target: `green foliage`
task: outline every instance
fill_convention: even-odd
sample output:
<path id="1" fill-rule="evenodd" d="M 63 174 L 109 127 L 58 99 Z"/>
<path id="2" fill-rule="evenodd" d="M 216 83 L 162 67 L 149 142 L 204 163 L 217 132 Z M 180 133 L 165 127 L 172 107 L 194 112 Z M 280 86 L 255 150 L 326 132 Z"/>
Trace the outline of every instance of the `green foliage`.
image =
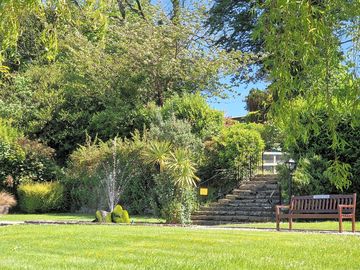
<path id="1" fill-rule="evenodd" d="M 197 137 L 204 139 L 217 135 L 220 131 L 224 125 L 224 116 L 222 112 L 210 108 L 210 107 L 204 98 L 199 94 L 186 94 L 182 96 L 176 96 L 166 101 L 161 111 L 162 114 L 165 119 L 170 119 L 174 114 L 176 118 L 185 120 L 190 123 L 192 128 L 192 132 L 197 135 Z"/>
<path id="2" fill-rule="evenodd" d="M 146 4 L 149 22 L 135 14 L 129 14 L 128 22 L 120 25 L 114 17 L 118 17 L 118 6 L 111 2 L 97 1 L 97 5 L 89 4 L 94 1 L 83 1 L 80 8 L 67 0 L 64 6 L 49 10 L 45 3 L 45 10 L 49 13 L 49 17 L 30 12 L 29 18 L 23 13 L 20 21 L 27 21 L 19 28 L 24 35 L 18 47 L 13 50 L 17 52 L 16 60 L 18 72 L 11 71 L 6 80 L 0 79 L 0 117 L 13 118 L 18 127 L 31 137 L 35 137 L 55 149 L 57 153 L 56 157 L 63 165 L 67 158 L 76 148 L 78 144 L 83 144 L 87 133 L 92 137 L 97 136 L 105 141 L 116 136 L 128 137 L 135 128 L 142 129 L 144 123 L 140 120 L 142 107 L 152 101 L 161 106 L 170 98 L 176 94 L 203 92 L 209 95 L 220 95 L 228 84 L 221 81 L 221 74 L 227 74 L 238 67 L 237 54 L 226 54 L 219 49 L 205 50 L 207 39 L 196 39 L 202 28 L 201 23 L 204 12 L 201 8 L 180 14 L 187 20 L 186 24 L 174 25 L 164 12 L 156 7 Z M 212 135 L 218 128 L 216 123 L 222 121 L 221 116 L 204 107 L 207 103 L 198 96 L 198 110 L 186 116 L 196 132 L 201 132 L 203 136 Z M 37 35 L 47 30 L 52 29 L 51 34 L 56 35 L 56 58 L 51 61 L 41 61 L 47 42 L 37 43 Z M 197 105 L 188 96 L 186 106 Z M 56 23 L 46 21 L 60 16 Z M 22 43 L 31 44 L 35 45 L 22 47 Z M 200 126 L 196 126 L 195 119 L 199 119 Z M 179 111 L 179 118 L 186 117 Z M 17 30 L 14 39 L 19 40 Z M 210 125 L 207 119 L 215 123 Z M 154 22 L 161 21 L 161 25 Z M 209 116 L 202 116 L 205 112 Z"/>
<path id="3" fill-rule="evenodd" d="M 96 222 L 102 222 L 102 215 L 100 211 L 98 209 L 95 214 L 95 218 Z"/>
<path id="4" fill-rule="evenodd" d="M 195 164 L 191 159 L 188 151 L 184 149 L 176 149 L 172 152 L 170 152 L 170 157 L 167 162 L 167 167 L 173 178 L 175 186 L 182 188 L 194 187 L 199 179 L 195 174 L 196 171 Z"/>
<path id="5" fill-rule="evenodd" d="M 263 79 L 267 75 L 267 71 L 262 66 L 264 55 L 263 40 L 260 38 L 255 40 L 254 35 L 259 19 L 262 14 L 268 11 L 260 5 L 265 1 L 258 1 L 240 0 L 234 1 L 214 0 L 212 3 L 206 25 L 209 26 L 210 33 L 215 35 L 216 39 L 215 40 L 214 45 L 223 47 L 228 51 L 236 50 L 251 53 L 251 61 L 254 66 L 240 70 L 238 78 L 246 82 L 253 80 Z"/>
<path id="6" fill-rule="evenodd" d="M 359 167 L 359 152 L 360 146 L 358 136 L 360 131 L 359 126 L 355 126 L 351 125 L 350 115 L 343 114 L 341 123 L 338 129 L 338 136 L 345 142 L 343 146 L 334 153 L 331 148 L 332 140 L 332 136 L 327 129 L 326 125 L 322 125 L 317 132 L 311 132 L 307 134 L 307 140 L 305 141 L 299 136 L 296 141 L 288 145 L 288 151 L 297 161 L 298 165 L 294 175 L 294 194 L 301 194 L 337 193 L 342 192 L 346 193 L 359 192 L 360 188 L 358 176 L 360 172 Z M 304 111 L 302 121 L 309 121 L 316 117 L 316 121 L 320 123 L 327 121 L 328 116 L 325 110 L 320 109 L 316 115 L 307 115 Z M 288 177 L 284 182 L 287 186 Z"/>
<path id="7" fill-rule="evenodd" d="M 265 1 L 262 7 L 269 11 L 261 15 L 256 36 L 264 41 L 265 49 L 271 56 L 264 64 L 270 71 L 269 78 L 273 81 L 269 88 L 275 101 L 272 113 L 277 124 L 282 127 L 287 127 L 284 133 L 289 144 L 295 143 L 301 134 L 301 139 L 306 141 L 311 133 L 318 134 L 319 130 L 326 128 L 326 133 L 330 134 L 331 143 L 326 145 L 331 147 L 334 155 L 342 149 L 344 144 L 351 143 L 342 139 L 339 133 L 343 115 L 350 115 L 350 121 L 352 125 L 358 125 L 359 108 L 357 98 L 359 94 L 359 82 L 356 72 L 357 63 L 353 60 L 359 52 L 357 44 L 360 37 L 358 33 L 359 26 L 357 18 L 360 11 L 360 3 L 356 1 L 288 1 L 276 0 L 278 1 Z M 340 160 L 333 160 L 327 173 L 340 189 L 349 185 L 349 167 Z M 353 54 L 343 53 L 342 42 L 346 36 L 351 37 L 350 49 Z M 319 111 L 320 107 L 325 113 L 327 117 L 323 118 Z"/>
<path id="8" fill-rule="evenodd" d="M 268 119 L 267 114 L 270 108 L 272 101 L 272 97 L 270 93 L 269 92 L 257 89 L 251 89 L 245 100 L 246 104 L 246 108 L 249 113 L 246 117 L 246 118 L 252 122 L 261 123 L 265 122 Z"/>
<path id="9" fill-rule="evenodd" d="M 97 203 L 99 203 L 98 207 L 102 207 L 105 202 L 108 208 L 112 209 L 121 197 L 131 182 L 131 179 L 139 174 L 136 165 L 138 157 L 138 150 L 134 145 L 133 141 L 116 138 L 107 142 L 97 141 L 92 142 L 89 138 L 87 145 L 81 146 L 71 155 L 71 162 L 69 165 L 68 174 L 70 179 L 68 183 L 71 190 L 80 185 L 85 191 L 82 195 L 86 196 L 86 190 L 90 191 L 94 189 L 99 192 L 93 193 Z M 81 205 L 87 208 L 93 205 Z M 80 195 L 81 202 L 87 202 L 83 200 Z M 72 200 L 76 200 L 75 196 Z"/>
<path id="10" fill-rule="evenodd" d="M 124 223 L 129 224 L 130 222 L 130 220 L 128 212 L 125 210 L 119 205 L 117 205 L 114 209 L 112 213 L 111 214 L 111 218 L 112 222 L 117 223 Z"/>
<path id="11" fill-rule="evenodd" d="M 159 215 L 163 218 L 169 223 L 175 223 L 186 224 L 191 222 L 190 217 L 192 212 L 196 209 L 198 204 L 196 194 L 194 189 L 190 187 L 183 188 L 175 187 L 173 177 L 170 172 L 165 171 L 165 172 L 155 175 L 154 176 L 155 186 L 153 192 L 153 206 L 155 213 Z"/>
<path id="12" fill-rule="evenodd" d="M 216 139 L 218 151 L 218 155 L 219 161 L 223 168 L 235 168 L 238 166 L 247 166 L 250 161 L 255 165 L 261 158 L 261 154 L 264 149 L 264 142 L 261 137 L 260 133 L 255 130 L 248 129 L 241 124 L 235 124 L 235 125 L 228 127 L 223 130 L 221 135 Z"/>
<path id="13" fill-rule="evenodd" d="M 149 140 L 164 141 L 171 142 L 172 147 L 177 147 L 186 148 L 190 150 L 195 153 L 198 152 L 201 154 L 202 148 L 202 142 L 200 137 L 192 132 L 192 127 L 190 123 L 186 120 L 182 120 L 177 118 L 173 114 L 170 118 L 165 118 L 158 114 L 152 121 L 149 126 L 149 130 L 147 135 Z"/>
<path id="14" fill-rule="evenodd" d="M 105 223 L 111 223 L 112 221 L 112 213 L 107 213 L 107 215 L 105 217 Z"/>
<path id="15" fill-rule="evenodd" d="M 146 149 L 143 153 L 143 157 L 146 162 L 150 164 L 152 164 L 158 167 L 158 172 L 162 172 L 164 170 L 166 163 L 169 158 L 169 153 L 171 148 L 171 144 L 167 141 L 150 141 Z"/>
<path id="16" fill-rule="evenodd" d="M 20 209 L 24 212 L 28 213 L 43 212 L 47 212 L 53 210 L 57 210 L 62 208 L 64 188 L 60 183 L 52 182 L 47 182 L 45 183 L 37 183 L 21 184 L 17 190 L 19 198 L 19 203 Z"/>
<path id="17" fill-rule="evenodd" d="M 0 186 L 15 192 L 18 184 L 27 182 L 38 181 L 48 181 L 56 179 L 61 176 L 61 173 L 53 158 L 54 150 L 39 142 L 30 140 L 22 136 L 22 134 L 16 129 L 11 126 L 9 122 L 0 119 L 0 162 L 2 165 L 0 169 Z"/>

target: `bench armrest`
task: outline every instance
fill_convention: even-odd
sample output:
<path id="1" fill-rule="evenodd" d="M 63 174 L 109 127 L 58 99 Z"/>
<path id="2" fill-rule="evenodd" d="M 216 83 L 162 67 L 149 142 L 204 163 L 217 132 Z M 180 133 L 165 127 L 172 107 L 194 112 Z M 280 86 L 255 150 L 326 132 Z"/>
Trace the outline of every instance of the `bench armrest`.
<path id="1" fill-rule="evenodd" d="M 338 209 L 341 210 L 344 208 L 355 208 L 355 205 L 346 205 L 340 204 L 342 205 L 338 205 Z"/>
<path id="2" fill-rule="evenodd" d="M 338 205 L 338 208 L 353 208 L 356 207 L 352 204 L 353 205 L 346 205 L 340 204 L 342 205 Z"/>
<path id="3" fill-rule="evenodd" d="M 276 213 L 279 214 L 280 212 L 280 210 L 286 209 L 290 209 L 290 205 L 276 205 Z"/>
<path id="4" fill-rule="evenodd" d="M 339 214 L 342 214 L 343 210 L 343 208 L 350 208 L 354 209 L 352 210 L 353 214 L 355 210 L 354 211 L 355 207 L 355 205 L 347 205 L 341 204 L 343 205 L 338 205 Z"/>

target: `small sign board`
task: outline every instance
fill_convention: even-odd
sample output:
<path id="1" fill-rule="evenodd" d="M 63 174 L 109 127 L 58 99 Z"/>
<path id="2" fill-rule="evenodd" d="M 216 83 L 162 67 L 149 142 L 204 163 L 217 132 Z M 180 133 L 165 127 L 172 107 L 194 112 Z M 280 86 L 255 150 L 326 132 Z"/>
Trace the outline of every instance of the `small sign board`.
<path id="1" fill-rule="evenodd" d="M 200 195 L 203 196 L 207 196 L 208 194 L 208 188 L 200 188 Z"/>
<path id="2" fill-rule="evenodd" d="M 330 195 L 315 195 L 314 194 L 313 199 L 326 199 L 330 198 Z"/>

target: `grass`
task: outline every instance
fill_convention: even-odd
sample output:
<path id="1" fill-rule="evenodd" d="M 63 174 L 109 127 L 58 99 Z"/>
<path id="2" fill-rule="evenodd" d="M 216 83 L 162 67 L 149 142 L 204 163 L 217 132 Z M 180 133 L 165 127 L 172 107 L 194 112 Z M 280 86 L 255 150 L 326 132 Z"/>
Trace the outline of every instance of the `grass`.
<path id="1" fill-rule="evenodd" d="M 84 214 L 62 213 L 48 213 L 46 214 L 16 214 L 0 215 L 0 221 L 38 221 L 90 221 L 94 220 L 94 215 L 88 214 Z M 143 216 L 132 216 L 129 218 L 136 223 L 140 223 L 144 222 L 149 223 L 162 223 L 166 222 L 162 219 L 153 217 Z"/>
<path id="2" fill-rule="evenodd" d="M 293 222 L 293 229 L 304 230 L 321 230 L 338 231 L 338 227 L 339 225 L 338 221 L 329 221 L 307 222 L 295 222 L 297 221 Z M 245 228 L 274 229 L 276 228 L 276 223 L 274 222 L 265 222 L 263 223 L 252 223 L 234 224 L 218 225 L 221 227 L 234 227 Z M 345 231 L 351 231 L 351 222 L 347 221 L 343 221 L 343 227 Z M 282 222 L 284 223 L 280 223 L 280 228 L 283 229 L 288 229 L 288 223 L 286 222 Z M 360 232 L 360 222 L 356 222 L 356 230 Z"/>
<path id="3" fill-rule="evenodd" d="M 112 226 L 60 225 L 56 226 L 16 225 L 0 227 L 0 269 L 145 269 L 299 269 L 359 269 L 360 247 L 360 240 L 359 236 L 343 235 L 338 235 L 256 231 L 244 231 L 224 229 L 202 229 L 171 227 L 126 226 Z"/>

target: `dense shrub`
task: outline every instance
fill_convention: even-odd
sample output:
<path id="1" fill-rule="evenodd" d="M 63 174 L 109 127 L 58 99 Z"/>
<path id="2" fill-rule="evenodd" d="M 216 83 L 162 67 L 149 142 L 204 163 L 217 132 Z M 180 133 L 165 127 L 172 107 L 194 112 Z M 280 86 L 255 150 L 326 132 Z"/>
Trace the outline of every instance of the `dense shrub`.
<path id="1" fill-rule="evenodd" d="M 44 183 L 37 183 L 21 184 L 18 188 L 19 203 L 20 209 L 24 212 L 28 213 L 43 212 L 48 212 L 48 211 L 61 209 L 63 202 L 63 196 L 64 190 L 63 186 L 59 183 L 55 182 L 48 182 Z"/>
<path id="2" fill-rule="evenodd" d="M 70 173 L 61 181 L 65 188 L 65 206 L 68 210 L 73 211 L 78 211 L 84 213 L 91 213 L 102 205 L 104 205 L 104 197 L 102 193 L 102 189 L 97 177 L 89 176 L 83 174 L 77 177 Z"/>
<path id="3" fill-rule="evenodd" d="M 192 131 L 192 127 L 188 121 L 184 120 L 179 120 L 173 115 L 165 120 L 159 113 L 156 118 L 152 122 L 150 125 L 150 129 L 147 133 L 148 140 L 153 141 L 166 141 L 170 143 L 175 147 L 180 148 L 186 148 L 192 151 L 192 153 L 199 155 L 197 159 L 201 159 L 201 155 L 203 151 L 203 145 L 201 139 L 195 135 Z"/>
<path id="4" fill-rule="evenodd" d="M 169 223 L 176 223 L 185 224 L 191 222 L 190 218 L 193 211 L 197 208 L 198 204 L 195 189 L 191 187 L 183 188 L 176 187 L 173 182 L 173 178 L 169 172 L 163 172 L 154 176 L 156 185 L 154 189 L 153 200 L 153 206 L 155 213 L 165 219 Z"/>
<path id="5" fill-rule="evenodd" d="M 205 160 L 201 165 L 198 172 L 199 176 L 213 192 L 212 194 L 218 194 L 214 198 L 221 194 L 230 192 L 242 179 L 245 179 L 249 176 L 250 172 L 254 173 L 259 161 L 261 160 L 261 155 L 264 149 L 264 142 L 258 129 L 262 128 L 262 124 L 253 124 L 231 123 L 228 127 L 224 127 L 220 135 L 211 140 L 205 141 Z"/>
<path id="6" fill-rule="evenodd" d="M 341 121 L 337 129 L 337 135 L 335 138 L 328 129 L 326 122 L 331 121 L 331 117 L 320 108 L 317 115 L 309 115 L 304 111 L 302 121 L 307 122 L 311 121 L 316 122 L 319 126 L 318 128 L 306 133 L 307 140 L 303 140 L 303 134 L 299 134 L 299 136 L 296 140 L 287 142 L 287 150 L 292 157 L 297 161 L 298 165 L 294 176 L 295 180 L 301 183 L 299 191 L 300 194 L 306 194 L 316 191 L 327 193 L 334 192 L 356 192 L 360 191 L 360 182 L 358 178 L 360 174 L 359 164 L 360 156 L 360 142 L 359 138 L 360 130 L 360 125 L 353 125 L 350 118 L 346 113 L 341 113 Z M 336 141 L 341 144 L 335 151 L 332 147 Z"/>
<path id="7" fill-rule="evenodd" d="M 125 223 L 129 224 L 130 222 L 130 218 L 128 213 L 126 209 L 125 211 L 120 205 L 117 205 L 114 209 L 111 214 L 111 218 L 112 222 L 117 223 Z"/>
<path id="8" fill-rule="evenodd" d="M 174 117 L 179 120 L 183 120 L 190 124 L 192 133 L 202 140 L 218 135 L 223 126 L 225 121 L 223 112 L 212 109 L 203 97 L 199 94 L 185 94 L 181 96 L 175 96 L 165 101 L 164 107 L 159 107 L 152 103 L 149 103 L 143 110 L 139 110 L 137 119 L 135 125 L 140 129 L 142 129 L 144 124 L 148 128 L 157 121 L 159 114 L 161 115 L 162 119 L 167 120 Z"/>
<path id="9" fill-rule="evenodd" d="M 264 143 L 259 132 L 255 130 L 244 128 L 242 124 L 237 124 L 229 127 L 224 128 L 220 136 L 216 138 L 216 147 L 218 152 L 219 164 L 224 168 L 231 168 L 244 166 L 248 166 L 250 160 L 254 165 L 261 159 L 261 154 L 264 149 Z"/>
<path id="10" fill-rule="evenodd" d="M 16 188 L 19 184 L 24 183 L 42 181 L 49 181 L 61 177 L 61 171 L 53 158 L 54 150 L 39 142 L 30 140 L 24 137 L 16 129 L 12 128 L 9 122 L 0 119 L 0 186 L 11 191 L 16 192 Z"/>
<path id="11" fill-rule="evenodd" d="M 178 119 L 182 119 L 187 121 L 191 124 L 193 133 L 197 135 L 200 138 L 204 139 L 208 137 L 214 136 L 218 134 L 224 125 L 224 116 L 222 112 L 212 109 L 203 97 L 199 94 L 186 94 L 182 96 L 176 96 L 166 101 L 162 109 L 162 113 L 165 119 L 171 118 L 173 114 Z"/>
<path id="12" fill-rule="evenodd" d="M 12 207 L 16 205 L 17 204 L 16 200 L 14 196 L 6 192 L 2 191 L 1 193 L 0 191 L 0 206 L 6 205 Z"/>
<path id="13" fill-rule="evenodd" d="M 77 207 L 90 209 L 102 208 L 106 207 L 108 210 L 112 210 L 122 197 L 124 193 L 131 184 L 133 178 L 137 178 L 140 172 L 137 166 L 139 159 L 138 149 L 133 140 L 115 138 L 106 142 L 99 141 L 89 142 L 85 145 L 78 148 L 70 157 L 71 159 L 68 170 L 68 178 L 66 185 L 70 199 L 72 205 L 74 201 Z M 89 193 L 94 197 L 90 200 L 86 199 Z"/>

